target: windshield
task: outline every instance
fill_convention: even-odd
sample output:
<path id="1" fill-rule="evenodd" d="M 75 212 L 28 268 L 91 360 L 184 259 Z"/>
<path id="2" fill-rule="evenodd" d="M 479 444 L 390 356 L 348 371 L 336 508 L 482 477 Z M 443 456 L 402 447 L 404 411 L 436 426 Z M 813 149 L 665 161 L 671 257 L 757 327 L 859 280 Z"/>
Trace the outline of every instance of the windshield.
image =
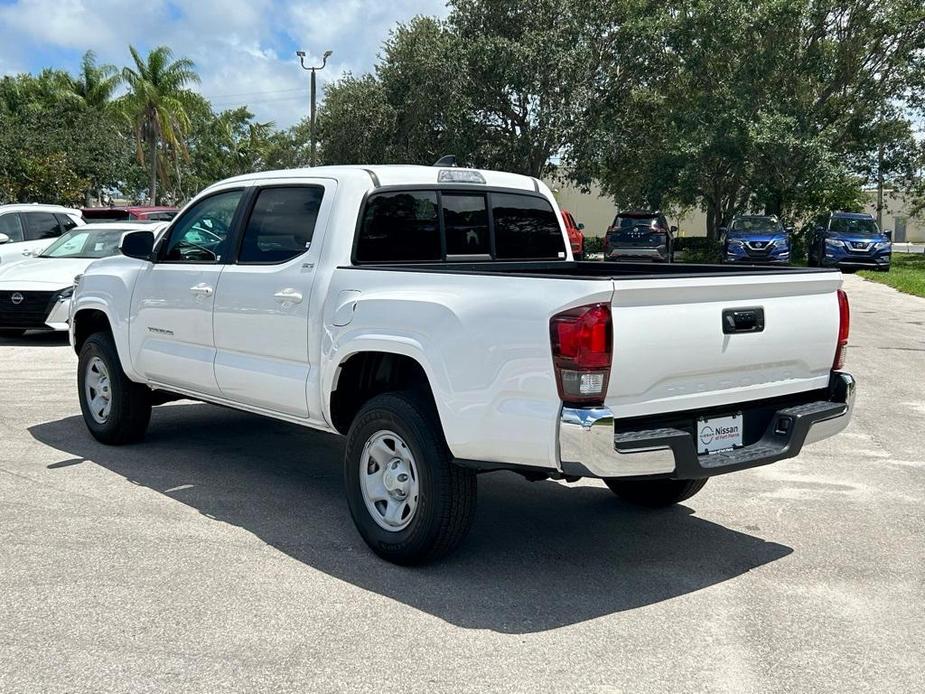
<path id="1" fill-rule="evenodd" d="M 127 230 L 121 227 L 109 229 L 88 230 L 81 227 L 76 227 L 60 237 L 43 252 L 39 257 L 64 258 L 103 258 L 117 254 L 121 238 Z"/>
<path id="2" fill-rule="evenodd" d="M 742 217 L 734 220 L 730 228 L 731 233 L 774 233 L 783 232 L 779 221 L 771 217 Z"/>
<path id="3" fill-rule="evenodd" d="M 829 230 L 834 232 L 864 235 L 879 235 L 879 229 L 873 219 L 857 218 L 832 218 Z"/>

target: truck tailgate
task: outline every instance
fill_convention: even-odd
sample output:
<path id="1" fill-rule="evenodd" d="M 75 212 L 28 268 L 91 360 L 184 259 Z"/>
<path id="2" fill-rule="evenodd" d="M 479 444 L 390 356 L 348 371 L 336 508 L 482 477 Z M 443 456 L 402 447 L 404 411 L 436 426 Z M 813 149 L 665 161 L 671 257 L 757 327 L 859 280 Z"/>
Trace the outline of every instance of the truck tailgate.
<path id="1" fill-rule="evenodd" d="M 837 290 L 843 283 L 840 272 L 799 274 L 757 273 L 753 275 L 615 280 L 612 304 L 613 326 L 613 362 L 605 405 L 619 418 L 722 406 L 827 387 L 836 347 L 839 317 Z M 764 327 L 761 331 L 724 334 L 723 315 L 727 309 L 763 309 Z"/>

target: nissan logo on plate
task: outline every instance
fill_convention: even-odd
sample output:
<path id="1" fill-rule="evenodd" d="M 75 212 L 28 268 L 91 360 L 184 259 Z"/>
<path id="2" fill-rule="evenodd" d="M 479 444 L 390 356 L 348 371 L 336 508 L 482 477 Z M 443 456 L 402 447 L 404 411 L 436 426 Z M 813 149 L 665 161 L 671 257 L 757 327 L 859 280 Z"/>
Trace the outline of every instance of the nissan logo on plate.
<path id="1" fill-rule="evenodd" d="M 18 292 L 11 294 L 11 302 L 15 305 L 21 304 L 24 298 L 22 294 Z"/>

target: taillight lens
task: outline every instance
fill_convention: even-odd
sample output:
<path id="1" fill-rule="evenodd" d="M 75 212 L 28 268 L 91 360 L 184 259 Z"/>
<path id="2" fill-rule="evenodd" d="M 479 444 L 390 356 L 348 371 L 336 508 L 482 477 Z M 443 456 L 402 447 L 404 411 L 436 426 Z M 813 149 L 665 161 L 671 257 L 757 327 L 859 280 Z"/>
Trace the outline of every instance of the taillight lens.
<path id="1" fill-rule="evenodd" d="M 560 398 L 567 403 L 602 404 L 606 395 L 611 366 L 613 333 L 610 307 L 606 304 L 595 304 L 570 309 L 551 317 L 550 330 L 553 359 Z"/>
<path id="2" fill-rule="evenodd" d="M 837 290 L 838 297 L 839 313 L 839 324 L 838 341 L 833 366 L 833 370 L 839 370 L 843 368 L 845 363 L 850 327 L 850 312 L 849 303 L 847 295 L 842 289 Z"/>

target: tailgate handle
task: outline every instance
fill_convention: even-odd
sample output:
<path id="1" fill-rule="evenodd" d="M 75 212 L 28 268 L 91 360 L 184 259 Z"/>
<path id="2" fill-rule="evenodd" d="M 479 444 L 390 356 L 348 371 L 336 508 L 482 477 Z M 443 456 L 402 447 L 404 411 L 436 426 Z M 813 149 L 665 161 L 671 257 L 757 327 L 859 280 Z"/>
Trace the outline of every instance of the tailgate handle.
<path id="1" fill-rule="evenodd" d="M 758 308 L 724 309 L 722 315 L 723 333 L 726 334 L 763 332 L 764 328 L 764 309 L 759 307 Z"/>

